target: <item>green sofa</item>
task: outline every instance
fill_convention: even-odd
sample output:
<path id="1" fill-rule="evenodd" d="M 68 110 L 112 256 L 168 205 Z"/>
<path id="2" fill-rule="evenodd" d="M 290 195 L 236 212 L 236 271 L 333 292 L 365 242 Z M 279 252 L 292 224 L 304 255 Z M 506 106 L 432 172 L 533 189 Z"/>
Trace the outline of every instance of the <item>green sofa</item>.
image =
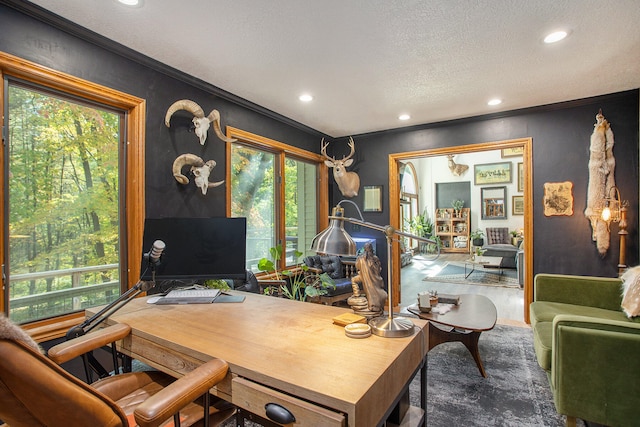
<path id="1" fill-rule="evenodd" d="M 547 372 L 557 412 L 567 416 L 567 425 L 574 425 L 577 418 L 613 427 L 640 426 L 640 318 L 629 319 L 621 309 L 622 291 L 620 279 L 550 274 L 537 274 L 534 283 L 534 301 L 530 306 L 530 317 L 533 334 L 534 347 L 538 363 Z"/>

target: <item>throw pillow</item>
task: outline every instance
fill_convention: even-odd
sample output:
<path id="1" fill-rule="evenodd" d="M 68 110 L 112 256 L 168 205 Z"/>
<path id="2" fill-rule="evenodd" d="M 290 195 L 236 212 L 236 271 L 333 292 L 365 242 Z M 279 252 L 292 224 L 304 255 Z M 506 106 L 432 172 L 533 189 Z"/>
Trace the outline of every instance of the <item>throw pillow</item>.
<path id="1" fill-rule="evenodd" d="M 621 277 L 623 284 L 622 283 L 623 291 L 623 299 L 621 305 L 627 317 L 634 317 L 640 315 L 640 266 L 637 266 L 626 271 Z"/>

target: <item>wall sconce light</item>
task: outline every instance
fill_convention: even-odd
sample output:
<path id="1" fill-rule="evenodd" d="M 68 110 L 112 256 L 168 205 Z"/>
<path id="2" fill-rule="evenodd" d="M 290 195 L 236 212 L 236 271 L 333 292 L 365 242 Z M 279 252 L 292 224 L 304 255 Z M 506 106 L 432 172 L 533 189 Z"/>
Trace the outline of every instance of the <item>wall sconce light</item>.
<path id="1" fill-rule="evenodd" d="M 332 210 L 329 227 L 314 237 L 311 244 L 311 250 L 316 252 L 341 256 L 353 256 L 356 252 L 356 245 L 343 226 L 344 221 L 382 232 L 386 236 L 387 246 L 387 287 L 388 317 L 376 317 L 368 321 L 373 334 L 384 337 L 405 337 L 414 334 L 414 325 L 411 320 L 403 318 L 394 318 L 393 307 L 393 292 L 391 268 L 392 264 L 392 241 L 395 235 L 399 235 L 415 239 L 426 243 L 437 244 L 432 240 L 397 230 L 389 225 L 384 226 L 364 221 L 360 210 L 356 204 L 349 200 L 341 200 Z M 354 205 L 359 214 L 360 218 L 350 218 L 344 217 L 344 210 L 340 205 L 346 201 Z"/>
<path id="2" fill-rule="evenodd" d="M 599 202 L 597 209 L 599 213 L 599 219 L 605 222 L 609 228 L 611 222 L 618 222 L 618 232 L 620 244 L 619 255 L 619 261 L 618 268 L 619 274 L 622 274 L 627 267 L 626 262 L 626 236 L 628 235 L 627 226 L 627 213 L 628 201 L 621 199 L 619 189 L 615 186 L 613 186 L 606 197 Z"/>

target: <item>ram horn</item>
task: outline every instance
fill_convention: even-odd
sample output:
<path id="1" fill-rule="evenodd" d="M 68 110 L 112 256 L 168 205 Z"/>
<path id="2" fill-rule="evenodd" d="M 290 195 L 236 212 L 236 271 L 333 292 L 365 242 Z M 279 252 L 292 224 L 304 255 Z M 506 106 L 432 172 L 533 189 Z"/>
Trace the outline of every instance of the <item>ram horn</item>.
<path id="1" fill-rule="evenodd" d="M 202 108 L 195 102 L 187 99 L 182 99 L 184 100 L 179 100 L 173 103 L 168 109 L 165 116 L 165 125 L 170 128 L 170 120 L 173 114 L 174 113 L 179 110 L 185 110 L 190 112 L 196 117 L 200 118 L 204 117 L 204 112 Z"/>
<path id="2" fill-rule="evenodd" d="M 214 109 L 207 117 L 209 121 L 213 123 L 213 127 L 216 134 L 220 139 L 226 142 L 235 142 L 238 140 L 234 138 L 229 138 L 224 135 L 221 129 L 220 116 L 219 112 Z"/>
<path id="3" fill-rule="evenodd" d="M 189 179 L 184 175 L 182 173 L 182 168 L 187 165 L 199 167 L 203 166 L 205 163 L 203 159 L 193 154 L 187 153 L 188 154 L 183 154 L 177 157 L 174 161 L 172 170 L 174 178 L 181 184 L 185 185 L 189 183 Z"/>

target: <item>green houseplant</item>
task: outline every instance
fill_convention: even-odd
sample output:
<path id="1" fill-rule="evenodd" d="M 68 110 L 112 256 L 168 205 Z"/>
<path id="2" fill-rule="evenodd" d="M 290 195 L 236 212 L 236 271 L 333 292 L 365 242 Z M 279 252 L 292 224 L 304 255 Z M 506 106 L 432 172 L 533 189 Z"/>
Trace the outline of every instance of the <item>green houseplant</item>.
<path id="1" fill-rule="evenodd" d="M 287 269 L 281 270 L 277 268 L 278 261 L 281 259 L 284 251 L 282 245 L 278 245 L 270 248 L 270 255 L 271 259 L 265 258 L 261 258 L 258 263 L 258 269 L 263 272 L 275 274 L 275 280 L 273 284 L 265 288 L 265 294 L 271 295 L 278 294 L 290 299 L 304 301 L 308 298 L 315 298 L 327 294 L 330 288 L 335 288 L 335 284 L 333 280 L 327 273 L 316 274 L 309 272 L 309 267 L 303 264 L 299 263 L 291 270 Z M 294 256 L 296 260 L 304 254 L 296 249 Z"/>
<path id="2" fill-rule="evenodd" d="M 452 202 L 452 206 L 455 212 L 457 218 L 458 217 L 460 216 L 460 212 L 464 206 L 464 200 L 458 199 L 454 199 Z"/>
<path id="3" fill-rule="evenodd" d="M 479 247 L 483 246 L 484 242 L 484 232 L 480 229 L 475 229 L 477 230 L 471 232 L 469 236 L 469 237 L 472 241 L 473 246 Z"/>

